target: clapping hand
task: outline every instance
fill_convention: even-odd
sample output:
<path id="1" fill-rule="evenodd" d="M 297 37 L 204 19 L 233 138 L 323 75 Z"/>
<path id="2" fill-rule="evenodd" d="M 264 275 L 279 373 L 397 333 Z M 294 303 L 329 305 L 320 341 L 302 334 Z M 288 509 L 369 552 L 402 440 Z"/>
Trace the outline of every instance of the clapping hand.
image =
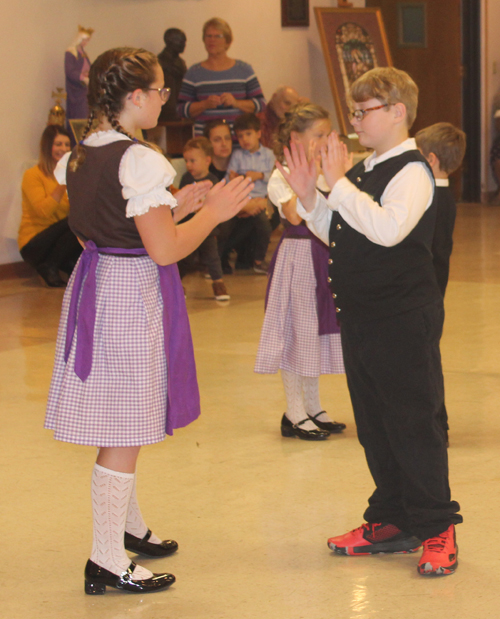
<path id="1" fill-rule="evenodd" d="M 173 211 L 173 217 L 175 222 L 179 221 L 191 213 L 200 209 L 208 192 L 212 186 L 212 182 L 208 180 L 187 185 L 176 193 L 175 195 L 178 205 Z"/>
<path id="2" fill-rule="evenodd" d="M 346 145 L 340 141 L 337 133 L 333 131 L 328 137 L 327 147 L 322 147 L 321 152 L 322 168 L 325 179 L 328 185 L 332 189 L 339 179 L 345 176 L 346 171 L 352 167 L 352 154 L 349 155 Z"/>
<path id="3" fill-rule="evenodd" d="M 312 211 L 315 205 L 316 199 L 316 185 L 318 174 L 316 159 L 315 157 L 307 158 L 304 147 L 300 142 L 297 146 L 293 141 L 289 150 L 285 146 L 284 153 L 289 170 L 288 171 L 277 161 L 276 166 L 280 171 L 307 211 Z"/>

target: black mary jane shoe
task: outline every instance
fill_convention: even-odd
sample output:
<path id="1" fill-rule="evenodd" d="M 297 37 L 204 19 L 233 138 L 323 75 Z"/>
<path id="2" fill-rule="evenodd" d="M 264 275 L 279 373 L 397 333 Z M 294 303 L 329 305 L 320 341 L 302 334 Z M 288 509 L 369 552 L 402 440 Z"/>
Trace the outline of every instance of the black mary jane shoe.
<path id="1" fill-rule="evenodd" d="M 133 561 L 127 570 L 120 575 L 117 575 L 99 566 L 89 559 L 85 568 L 85 593 L 89 595 L 101 595 L 105 593 L 107 586 L 132 593 L 136 593 L 143 594 L 162 590 L 175 583 L 175 575 L 167 573 L 154 574 L 151 578 L 143 580 L 132 580 L 132 575 L 136 565 Z"/>
<path id="2" fill-rule="evenodd" d="M 296 437 L 303 440 L 318 441 L 327 439 L 330 434 L 328 431 L 318 429 L 312 430 L 305 430 L 299 427 L 300 425 L 310 420 L 307 418 L 301 421 L 297 424 L 293 424 L 284 414 L 281 421 L 281 433 L 283 437 Z"/>
<path id="3" fill-rule="evenodd" d="M 165 540 L 158 544 L 149 542 L 152 532 L 148 529 L 146 535 L 141 539 L 125 532 L 124 541 L 125 548 L 129 551 L 150 557 L 164 557 L 174 553 L 178 550 L 178 543 L 173 540 Z"/>
<path id="4" fill-rule="evenodd" d="M 316 418 L 326 411 L 321 411 L 316 415 L 312 416 L 308 414 L 308 418 L 315 423 L 317 427 L 330 433 L 339 433 L 346 429 L 346 424 L 339 422 L 334 421 L 330 422 L 322 422 Z"/>

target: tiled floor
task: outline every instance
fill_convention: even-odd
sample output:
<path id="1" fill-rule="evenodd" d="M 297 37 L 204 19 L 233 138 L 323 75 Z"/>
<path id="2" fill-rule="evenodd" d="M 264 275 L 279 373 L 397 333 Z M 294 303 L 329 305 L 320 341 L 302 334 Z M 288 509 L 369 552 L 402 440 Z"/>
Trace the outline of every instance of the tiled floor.
<path id="1" fill-rule="evenodd" d="M 42 427 L 62 291 L 43 288 L 36 278 L 0 281 L 0 385 L 2 401 L 2 429 L 0 435 L 0 490 L 2 501 L 3 559 L 0 568 L 0 616 L 8 619 L 307 619 L 498 618 L 498 563 L 500 528 L 494 516 L 500 508 L 500 244 L 500 209 L 467 205 L 459 209 L 442 347 L 451 429 L 450 466 L 453 497 L 460 501 L 465 521 L 458 529 L 460 568 L 454 576 L 429 580 L 416 575 L 416 555 L 349 558 L 331 555 L 325 538 L 359 525 L 372 483 L 357 439 L 344 376 L 322 377 L 322 403 L 335 419 L 348 423 L 346 433 L 319 444 L 280 438 L 279 421 L 285 405 L 279 376 L 256 376 L 252 370 L 262 321 L 265 277 L 242 273 L 225 279 L 233 300 L 223 305 L 210 299 L 211 285 L 198 275 L 186 279 L 188 305 L 196 351 L 203 409 L 202 417 L 161 444 L 143 449 L 139 465 L 139 499 L 149 525 L 158 534 L 178 540 L 181 551 L 168 559 L 141 561 L 148 567 L 175 573 L 178 582 L 168 591 L 148 596 L 127 595 L 108 589 L 106 596 L 90 597 L 83 593 L 83 569 L 91 547 L 90 475 L 96 450 L 57 442 Z"/>

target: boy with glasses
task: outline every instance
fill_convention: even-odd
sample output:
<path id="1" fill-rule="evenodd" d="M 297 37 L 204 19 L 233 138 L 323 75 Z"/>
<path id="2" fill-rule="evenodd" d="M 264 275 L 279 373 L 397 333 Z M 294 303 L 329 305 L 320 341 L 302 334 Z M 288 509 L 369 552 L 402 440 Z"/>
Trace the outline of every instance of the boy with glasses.
<path id="1" fill-rule="evenodd" d="M 354 556 L 371 554 L 415 552 L 423 542 L 424 549 L 417 570 L 422 575 L 451 575 L 458 565 L 454 526 L 462 521 L 457 502 L 451 501 L 445 437 L 437 416 L 445 399 L 439 345 L 444 317 L 443 300 L 434 273 L 431 250 L 436 215 L 433 172 L 408 132 L 416 116 L 419 89 L 407 73 L 393 68 L 377 68 L 367 72 L 351 85 L 352 123 L 361 143 L 375 152 L 348 171 L 347 150 L 334 133 L 322 153 L 323 174 L 332 190 L 327 199 L 316 191 L 316 167 L 308 163 L 303 150 L 293 148 L 288 157 L 289 172 L 277 165 L 301 201 L 296 210 L 317 236 L 330 245 L 329 279 L 340 322 L 345 368 L 359 436 L 376 487 L 364 516 L 366 523 L 349 533 L 328 539 L 329 547 L 336 553 Z"/>

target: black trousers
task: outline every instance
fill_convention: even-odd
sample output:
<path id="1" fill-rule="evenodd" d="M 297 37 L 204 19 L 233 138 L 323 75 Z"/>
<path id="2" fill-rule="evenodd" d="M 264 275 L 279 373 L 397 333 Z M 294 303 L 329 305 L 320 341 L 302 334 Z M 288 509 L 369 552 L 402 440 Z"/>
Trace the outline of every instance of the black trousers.
<path id="1" fill-rule="evenodd" d="M 439 345 L 444 317 L 443 303 L 437 302 L 390 318 L 358 324 L 342 323 L 341 336 L 345 367 L 360 443 L 364 448 L 368 465 L 376 486 L 364 516 L 369 523 L 387 522 L 424 540 L 439 534 L 451 525 L 462 522 L 458 503 L 451 500 L 448 479 L 448 461 L 443 428 L 438 416 L 445 398 Z"/>
<path id="2" fill-rule="evenodd" d="M 213 281 L 222 279 L 223 275 L 222 271 L 221 262 L 218 251 L 217 237 L 214 235 L 210 235 L 201 243 L 197 250 L 178 262 L 178 266 L 181 279 L 188 273 L 196 270 L 200 265 L 207 268 L 211 278 Z"/>
<path id="3" fill-rule="evenodd" d="M 243 242 L 246 244 L 253 243 L 253 260 L 264 261 L 269 243 L 272 230 L 270 222 L 265 212 L 265 210 L 254 216 L 243 218 L 235 217 L 219 227 L 223 230 L 219 236 L 219 250 L 223 264 L 227 263 L 228 255 L 233 248 L 239 248 Z"/>
<path id="4" fill-rule="evenodd" d="M 55 267 L 62 270 L 70 273 L 74 264 L 78 259 L 82 251 L 82 248 L 77 239 L 69 227 L 67 218 L 55 223 L 32 238 L 20 251 L 23 260 L 35 268 L 42 264 Z"/>

